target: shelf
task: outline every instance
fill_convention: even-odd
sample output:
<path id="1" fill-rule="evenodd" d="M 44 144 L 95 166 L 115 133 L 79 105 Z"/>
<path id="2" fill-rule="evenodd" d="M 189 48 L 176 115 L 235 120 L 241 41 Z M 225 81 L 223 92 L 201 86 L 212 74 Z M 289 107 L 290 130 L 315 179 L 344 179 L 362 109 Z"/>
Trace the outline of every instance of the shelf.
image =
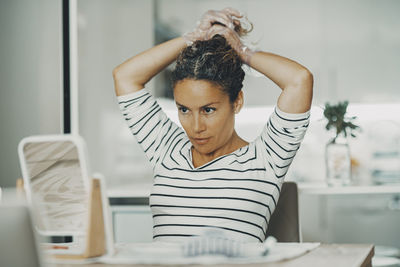
<path id="1" fill-rule="evenodd" d="M 298 183 L 299 194 L 305 194 L 326 195 L 330 195 L 353 194 L 377 194 L 396 193 L 400 194 L 400 184 L 376 185 L 360 185 L 344 186 L 330 187 L 323 183 Z"/>
<path id="2" fill-rule="evenodd" d="M 147 198 L 149 197 L 152 185 L 151 183 L 140 183 L 132 184 L 134 183 L 130 184 L 116 186 L 112 186 L 107 189 L 107 196 L 110 198 Z"/>

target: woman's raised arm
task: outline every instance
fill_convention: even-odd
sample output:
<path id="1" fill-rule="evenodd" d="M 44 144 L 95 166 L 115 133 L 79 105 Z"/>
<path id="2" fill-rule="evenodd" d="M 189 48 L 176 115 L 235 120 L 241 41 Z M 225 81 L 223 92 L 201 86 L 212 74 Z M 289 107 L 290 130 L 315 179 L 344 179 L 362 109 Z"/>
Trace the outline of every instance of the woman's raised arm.
<path id="1" fill-rule="evenodd" d="M 174 61 L 177 57 L 179 53 L 186 45 L 185 40 L 181 37 L 179 37 L 168 41 L 153 47 L 139 54 L 132 57 L 116 67 L 113 71 L 114 85 L 117 96 L 128 94 L 142 89 L 149 80 Z"/>
<path id="2" fill-rule="evenodd" d="M 313 91 L 313 77 L 311 73 L 308 69 L 296 62 L 287 58 L 274 54 L 266 52 L 253 52 L 243 45 L 239 36 L 234 30 L 220 25 L 214 25 L 209 31 L 211 35 L 219 34 L 224 36 L 232 47 L 239 55 L 243 61 L 251 67 L 262 73 L 270 79 L 282 89 L 282 93 L 279 97 L 277 105 L 283 111 L 289 113 L 302 113 L 310 110 Z M 239 23 L 236 19 L 235 24 Z"/>
<path id="3" fill-rule="evenodd" d="M 185 33 L 182 37 L 176 38 L 153 47 L 127 60 L 113 70 L 113 75 L 116 93 L 118 96 L 128 94 L 142 89 L 147 82 L 176 59 L 179 53 L 183 48 L 197 40 L 205 40 L 211 38 L 209 31 L 212 26 L 217 23 L 233 28 L 232 17 L 233 16 L 240 18 L 241 14 L 236 10 L 232 8 L 226 8 L 220 11 L 210 10 L 203 14 L 196 27 L 192 32 Z"/>
<path id="4" fill-rule="evenodd" d="M 313 76 L 310 71 L 303 66 L 292 60 L 281 56 L 266 52 L 256 52 L 252 54 L 248 63 L 251 67 L 262 73 L 270 79 L 282 89 L 282 91 L 278 99 L 278 107 L 283 111 L 289 113 L 302 113 L 308 111 L 311 106 L 313 91 Z"/>

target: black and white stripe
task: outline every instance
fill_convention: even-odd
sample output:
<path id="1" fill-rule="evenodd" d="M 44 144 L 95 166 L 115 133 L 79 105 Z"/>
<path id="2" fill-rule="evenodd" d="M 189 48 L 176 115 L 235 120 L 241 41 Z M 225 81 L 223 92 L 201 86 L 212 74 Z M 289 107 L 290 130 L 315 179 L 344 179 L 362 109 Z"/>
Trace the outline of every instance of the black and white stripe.
<path id="1" fill-rule="evenodd" d="M 299 147 L 309 123 L 309 112 L 301 114 L 288 114 L 281 111 L 276 107 L 259 137 L 247 146 L 243 147 L 232 153 L 220 157 L 195 169 L 192 163 L 191 150 L 191 144 L 183 130 L 170 120 L 166 116 L 152 96 L 145 89 L 138 92 L 119 97 L 120 108 L 131 130 L 154 168 L 154 183 L 150 198 L 150 205 L 153 215 L 153 232 L 155 240 L 178 241 L 196 235 L 201 235 L 205 230 L 215 228 L 222 230 L 228 237 L 248 241 L 257 241 L 262 242 L 266 237 L 265 235 L 270 217 L 276 206 L 279 196 L 281 185 L 291 163 Z"/>

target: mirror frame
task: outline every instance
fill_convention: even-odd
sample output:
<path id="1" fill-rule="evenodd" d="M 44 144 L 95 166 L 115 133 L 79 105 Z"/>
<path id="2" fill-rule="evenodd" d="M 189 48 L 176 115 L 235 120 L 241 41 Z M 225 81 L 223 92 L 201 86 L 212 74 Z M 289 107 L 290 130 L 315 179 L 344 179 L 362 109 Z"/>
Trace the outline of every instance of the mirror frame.
<path id="1" fill-rule="evenodd" d="M 86 156 L 87 152 L 86 146 L 84 141 L 81 136 L 75 135 L 68 135 L 50 135 L 30 136 L 22 139 L 18 146 L 18 152 L 24 183 L 24 188 L 26 195 L 27 202 L 30 207 L 33 207 L 33 203 L 30 176 L 27 166 L 26 159 L 24 153 L 24 149 L 25 145 L 33 143 L 54 142 L 69 142 L 73 143 L 76 149 L 78 154 L 78 158 L 83 181 L 84 189 L 89 197 L 90 191 L 90 181 L 88 161 Z M 76 232 L 77 231 L 52 231 L 42 230 L 35 227 L 37 231 L 41 234 L 46 235 L 78 235 L 82 234 L 82 231 Z M 85 228 L 83 232 L 87 231 Z M 86 215 L 84 219 L 86 221 Z"/>

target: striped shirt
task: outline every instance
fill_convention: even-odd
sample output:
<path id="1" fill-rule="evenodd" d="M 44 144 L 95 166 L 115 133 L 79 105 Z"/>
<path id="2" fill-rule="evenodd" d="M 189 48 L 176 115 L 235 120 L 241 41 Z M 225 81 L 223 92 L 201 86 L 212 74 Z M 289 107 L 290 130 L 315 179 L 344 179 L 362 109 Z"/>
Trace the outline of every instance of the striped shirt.
<path id="1" fill-rule="evenodd" d="M 145 88 L 137 92 L 118 97 L 120 108 L 131 131 L 143 149 L 153 168 L 154 179 L 150 197 L 150 205 L 153 217 L 153 239 L 161 241 L 179 241 L 189 236 L 201 235 L 205 230 L 218 229 L 231 238 L 252 242 L 265 240 L 269 220 L 276 206 L 285 175 L 299 147 L 309 123 L 309 111 L 301 114 L 291 114 L 282 112 L 277 106 L 259 136 L 247 145 L 231 153 L 219 157 L 199 167 L 194 167 L 192 161 L 191 144 L 183 129 L 169 119 L 153 97 Z"/>

